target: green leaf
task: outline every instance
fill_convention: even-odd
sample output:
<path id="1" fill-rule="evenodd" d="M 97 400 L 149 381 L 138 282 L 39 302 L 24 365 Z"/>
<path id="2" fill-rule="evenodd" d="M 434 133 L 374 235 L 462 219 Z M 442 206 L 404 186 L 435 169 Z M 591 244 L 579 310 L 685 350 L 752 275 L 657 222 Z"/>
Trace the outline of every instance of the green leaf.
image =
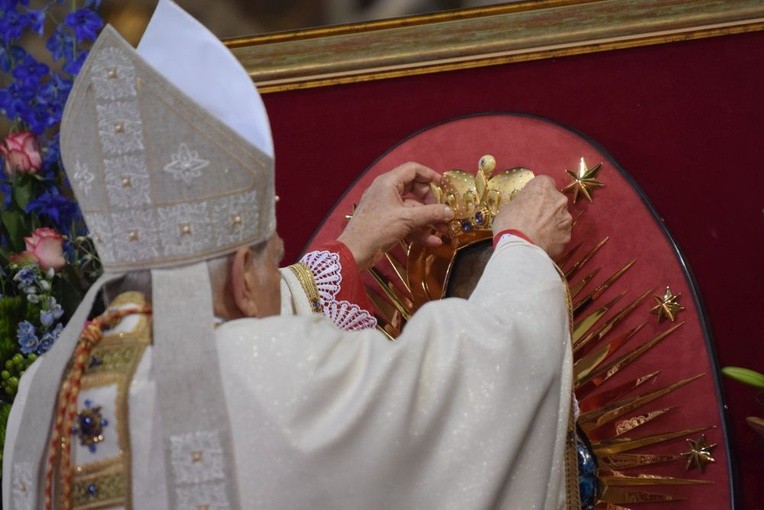
<path id="1" fill-rule="evenodd" d="M 0 211 L 0 218 L 8 234 L 8 239 L 12 248 L 16 253 L 24 250 L 23 238 L 27 233 L 25 227 L 23 214 L 11 209 Z"/>
<path id="2" fill-rule="evenodd" d="M 12 192 L 13 199 L 16 204 L 22 211 L 26 211 L 27 206 L 34 196 L 34 180 L 26 178 L 28 179 L 19 179 L 14 186 Z"/>
<path id="3" fill-rule="evenodd" d="M 759 388 L 764 388 L 764 374 L 750 369 L 731 366 L 722 368 L 722 373 L 742 383 Z"/>

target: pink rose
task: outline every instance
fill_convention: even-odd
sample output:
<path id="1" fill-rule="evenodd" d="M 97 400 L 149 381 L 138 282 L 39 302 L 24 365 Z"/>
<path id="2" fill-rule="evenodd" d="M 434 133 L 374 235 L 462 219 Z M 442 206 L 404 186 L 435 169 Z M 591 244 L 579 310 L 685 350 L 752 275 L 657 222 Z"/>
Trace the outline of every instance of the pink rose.
<path id="1" fill-rule="evenodd" d="M 0 145 L 0 152 L 5 159 L 5 171 L 11 178 L 16 172 L 25 173 L 35 173 L 40 170 L 42 163 L 42 158 L 39 145 L 35 135 L 29 132 L 21 132 L 13 134 L 7 136 L 3 144 Z"/>
<path id="2" fill-rule="evenodd" d="M 65 264 L 65 260 L 63 252 L 63 237 L 56 230 L 49 228 L 38 228 L 33 232 L 31 237 L 25 237 L 26 251 L 33 255 L 43 269 L 53 268 L 55 270 L 61 269 Z"/>

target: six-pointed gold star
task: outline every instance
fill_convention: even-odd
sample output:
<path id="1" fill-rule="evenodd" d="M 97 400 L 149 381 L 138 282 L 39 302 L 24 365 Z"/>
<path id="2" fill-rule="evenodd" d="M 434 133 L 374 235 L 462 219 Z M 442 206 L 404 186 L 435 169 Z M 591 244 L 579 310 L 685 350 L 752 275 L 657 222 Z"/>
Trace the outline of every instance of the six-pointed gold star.
<path id="1" fill-rule="evenodd" d="M 657 305 L 650 312 L 658 316 L 658 323 L 660 323 L 667 318 L 672 322 L 674 322 L 678 313 L 685 308 L 677 302 L 682 294 L 673 295 L 669 287 L 667 286 L 663 297 L 654 295 Z"/>
<path id="2" fill-rule="evenodd" d="M 577 174 L 567 169 L 566 171 L 574 180 L 562 189 L 562 192 L 572 194 L 572 199 L 574 204 L 579 200 L 579 194 L 583 196 L 591 203 L 592 201 L 592 193 L 594 189 L 605 186 L 604 184 L 596 179 L 596 177 L 602 165 L 601 161 L 592 168 L 588 168 L 583 157 L 579 161 L 579 168 Z"/>
<path id="3" fill-rule="evenodd" d="M 707 465 L 716 462 L 712 455 L 712 451 L 718 444 L 708 444 L 704 434 L 699 438 L 696 442 L 688 438 L 687 441 L 690 446 L 690 450 L 686 452 L 682 452 L 681 455 L 687 457 L 688 461 L 687 460 L 686 470 L 689 471 L 698 468 L 703 474 Z"/>

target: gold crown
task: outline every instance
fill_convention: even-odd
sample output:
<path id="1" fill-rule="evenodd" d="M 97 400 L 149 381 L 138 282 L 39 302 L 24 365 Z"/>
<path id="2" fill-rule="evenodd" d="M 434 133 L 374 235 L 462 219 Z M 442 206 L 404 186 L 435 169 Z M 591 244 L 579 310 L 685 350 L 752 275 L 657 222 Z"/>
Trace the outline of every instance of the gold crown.
<path id="1" fill-rule="evenodd" d="M 477 230 L 490 230 L 495 216 L 503 203 L 508 201 L 534 177 L 534 173 L 527 168 L 517 167 L 502 171 L 492 176 L 496 164 L 495 158 L 487 154 L 478 160 L 478 172 L 474 175 L 459 169 L 449 170 L 443 174 L 440 186 L 431 183 L 431 187 L 439 202 L 449 206 L 454 212 L 455 216 L 449 225 L 449 236 L 454 240 Z"/>

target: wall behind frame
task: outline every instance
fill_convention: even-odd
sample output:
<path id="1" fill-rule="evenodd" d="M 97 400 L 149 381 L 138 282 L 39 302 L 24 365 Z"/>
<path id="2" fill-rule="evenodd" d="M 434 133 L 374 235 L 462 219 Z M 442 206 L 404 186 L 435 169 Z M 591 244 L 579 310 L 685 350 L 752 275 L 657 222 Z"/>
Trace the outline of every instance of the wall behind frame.
<path id="1" fill-rule="evenodd" d="M 665 222 L 694 273 L 709 318 L 720 366 L 737 365 L 764 371 L 764 335 L 760 318 L 764 305 L 764 263 L 764 99 L 764 31 L 647 47 L 411 77 L 264 95 L 273 128 L 276 152 L 279 233 L 287 240 L 286 264 L 294 261 L 337 199 L 361 172 L 394 143 L 427 126 L 456 116 L 485 111 L 517 111 L 544 116 L 583 132 L 604 147 L 641 186 Z M 756 402 L 756 391 L 733 381 L 722 380 L 729 408 L 733 453 L 737 459 L 740 491 L 739 508 L 764 508 L 764 485 L 755 482 L 764 476 L 764 442 L 744 423 L 745 416 L 764 416 L 764 405 Z"/>

